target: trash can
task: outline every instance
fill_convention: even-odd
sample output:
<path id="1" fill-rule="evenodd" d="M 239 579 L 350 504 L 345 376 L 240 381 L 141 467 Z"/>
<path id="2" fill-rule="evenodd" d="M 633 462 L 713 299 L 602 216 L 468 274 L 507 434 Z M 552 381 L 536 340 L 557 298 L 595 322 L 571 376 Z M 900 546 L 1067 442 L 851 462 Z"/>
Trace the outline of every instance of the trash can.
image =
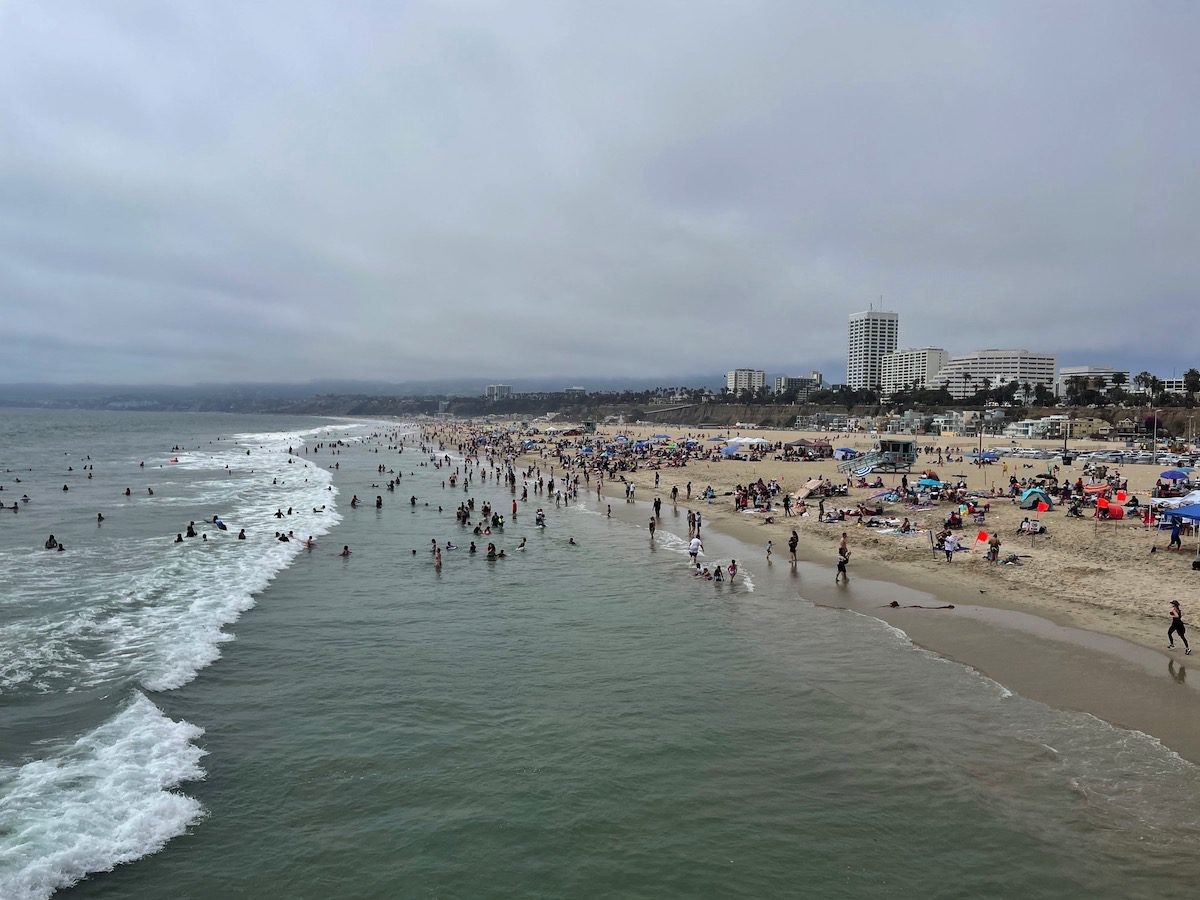
<path id="1" fill-rule="evenodd" d="M 1062 459 L 1064 466 L 1068 466 L 1072 465 L 1074 457 L 1071 453 L 1062 453 Z"/>

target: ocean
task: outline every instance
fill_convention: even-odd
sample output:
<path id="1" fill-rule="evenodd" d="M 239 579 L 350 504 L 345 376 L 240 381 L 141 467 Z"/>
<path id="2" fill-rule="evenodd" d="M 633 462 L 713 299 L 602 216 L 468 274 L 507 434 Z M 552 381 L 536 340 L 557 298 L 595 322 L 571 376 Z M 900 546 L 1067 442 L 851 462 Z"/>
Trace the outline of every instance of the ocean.
<path id="1" fill-rule="evenodd" d="M 1194 897 L 1200 820 L 1200 773 L 1152 737 L 1024 698 L 969 668 L 916 647 L 905 634 L 873 617 L 809 602 L 803 585 L 832 573 L 804 563 L 797 577 L 728 536 L 704 535 L 709 563 L 740 559 L 736 584 L 704 582 L 687 574 L 686 525 L 668 504 L 653 544 L 645 526 L 651 497 L 632 505 L 585 495 L 562 506 L 535 491 L 503 530 L 481 539 L 456 525 L 454 509 L 469 498 L 509 514 L 513 494 L 492 478 L 442 486 L 462 458 L 436 469 L 409 426 L 290 417 L 136 413 L 3 411 L 0 479 L 0 535 L 0 898 L 101 898 L 605 896 Z M 505 560 L 465 552 L 472 539 L 506 548 Z M 458 543 L 434 569 L 429 541 Z M 278 530 L 316 539 L 313 548 L 274 539 Z M 538 505 L 548 513 L 544 530 L 532 523 Z M 191 521 L 199 536 L 175 543 Z M 42 548 L 52 532 L 65 552 Z"/>

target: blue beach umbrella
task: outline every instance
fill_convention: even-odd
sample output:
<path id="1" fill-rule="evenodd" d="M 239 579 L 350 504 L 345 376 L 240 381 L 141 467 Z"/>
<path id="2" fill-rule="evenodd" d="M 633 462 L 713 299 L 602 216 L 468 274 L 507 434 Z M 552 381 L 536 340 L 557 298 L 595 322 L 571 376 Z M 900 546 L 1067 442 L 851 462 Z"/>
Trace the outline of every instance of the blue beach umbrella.
<path id="1" fill-rule="evenodd" d="M 918 481 L 918 486 L 939 487 L 941 486 L 941 481 L 936 479 L 924 478 Z"/>
<path id="2" fill-rule="evenodd" d="M 725 456 L 732 456 L 739 452 L 739 449 L 736 447 L 725 447 L 720 449 L 720 453 Z"/>
<path id="3" fill-rule="evenodd" d="M 1160 473 L 1159 478 L 1167 480 L 1187 480 L 1188 477 L 1186 473 L 1177 469 L 1172 469 Z"/>
<path id="4" fill-rule="evenodd" d="M 727 439 L 720 437 L 714 437 L 707 439 L 710 442 L 719 442 L 724 443 Z"/>
<path id="5" fill-rule="evenodd" d="M 651 437 L 656 440 L 669 440 L 671 436 L 666 434 L 656 434 Z"/>
<path id="6" fill-rule="evenodd" d="M 590 446 L 586 446 L 581 448 L 581 452 L 585 454 L 590 454 L 594 453 L 594 448 Z"/>

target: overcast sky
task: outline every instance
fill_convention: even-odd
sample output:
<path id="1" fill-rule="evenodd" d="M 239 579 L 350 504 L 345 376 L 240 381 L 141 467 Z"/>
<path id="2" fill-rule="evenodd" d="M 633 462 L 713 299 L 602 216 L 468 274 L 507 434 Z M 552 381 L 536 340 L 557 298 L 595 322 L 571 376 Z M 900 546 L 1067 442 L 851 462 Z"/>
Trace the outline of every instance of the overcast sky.
<path id="1" fill-rule="evenodd" d="M 879 300 L 900 314 L 901 346 L 943 346 L 952 353 L 1009 346 L 1058 353 L 1060 364 L 1113 363 L 1166 375 L 1200 363 L 1196 345 L 1200 260 L 1200 5 L 1192 2 L 870 3 L 728 0 L 354 2 L 153 2 L 0 0 L 0 381 L 193 382 L 474 375 L 519 384 L 521 374 L 644 374 L 648 381 L 742 366 L 844 379 L 847 315 Z"/>

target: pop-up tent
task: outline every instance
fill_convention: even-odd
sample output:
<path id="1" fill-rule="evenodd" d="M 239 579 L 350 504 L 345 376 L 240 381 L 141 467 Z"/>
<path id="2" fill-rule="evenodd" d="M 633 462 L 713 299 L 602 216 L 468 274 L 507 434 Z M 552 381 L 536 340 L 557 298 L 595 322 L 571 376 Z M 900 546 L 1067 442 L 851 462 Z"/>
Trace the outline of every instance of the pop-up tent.
<path id="1" fill-rule="evenodd" d="M 1030 488 L 1025 491 L 1022 496 L 1019 504 L 1020 508 L 1025 510 L 1036 509 L 1039 503 L 1045 503 L 1049 509 L 1053 509 L 1054 505 L 1052 500 L 1047 492 L 1040 488 Z"/>
<path id="2" fill-rule="evenodd" d="M 1200 503 L 1173 509 L 1168 512 L 1164 513 L 1164 518 L 1168 519 L 1173 518 L 1180 518 L 1200 522 Z"/>
<path id="3" fill-rule="evenodd" d="M 1200 489 L 1179 497 L 1167 498 L 1152 498 L 1147 502 L 1152 506 L 1168 508 L 1177 507 L 1186 507 L 1195 504 L 1200 504 Z"/>
<path id="4" fill-rule="evenodd" d="M 728 442 L 731 444 L 738 445 L 759 446 L 768 445 L 772 443 L 764 438 L 756 437 L 735 437 Z"/>

